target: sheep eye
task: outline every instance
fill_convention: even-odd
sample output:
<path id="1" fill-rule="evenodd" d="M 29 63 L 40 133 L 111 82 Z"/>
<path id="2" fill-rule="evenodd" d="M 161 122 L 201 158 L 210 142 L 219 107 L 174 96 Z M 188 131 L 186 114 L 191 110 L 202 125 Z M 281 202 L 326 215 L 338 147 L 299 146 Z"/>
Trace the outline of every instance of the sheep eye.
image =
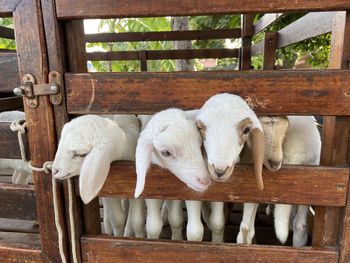
<path id="1" fill-rule="evenodd" d="M 172 155 L 171 154 L 169 151 L 165 150 L 163 151 L 161 151 L 161 155 L 164 157 L 168 157 Z"/>
<path id="2" fill-rule="evenodd" d="M 75 153 L 74 152 L 73 157 L 78 158 L 82 158 L 86 156 L 87 154 L 88 153 L 84 154 L 79 154 Z"/>
<path id="3" fill-rule="evenodd" d="M 250 127 L 246 127 L 243 132 L 243 134 L 248 134 L 250 131 Z"/>

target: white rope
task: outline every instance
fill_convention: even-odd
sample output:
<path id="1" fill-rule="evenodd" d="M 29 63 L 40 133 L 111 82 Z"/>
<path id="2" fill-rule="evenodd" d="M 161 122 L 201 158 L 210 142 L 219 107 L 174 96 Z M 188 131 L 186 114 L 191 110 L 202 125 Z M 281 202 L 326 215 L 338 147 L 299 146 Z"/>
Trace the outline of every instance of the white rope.
<path id="1" fill-rule="evenodd" d="M 68 190 L 69 208 L 69 219 L 71 234 L 71 242 L 72 252 L 73 262 L 76 263 L 78 262 L 77 258 L 77 254 L 75 242 L 75 227 L 73 215 L 73 188 L 72 179 L 70 178 L 67 179 L 68 185 Z"/>
<path id="2" fill-rule="evenodd" d="M 10 128 L 10 129 L 15 132 L 16 130 L 18 135 L 18 140 L 20 149 L 21 157 L 24 162 L 28 162 L 28 160 L 26 158 L 24 145 L 23 141 L 22 134 L 25 134 L 26 130 L 25 129 L 27 126 L 25 120 L 16 120 L 11 123 Z"/>
<path id="3" fill-rule="evenodd" d="M 44 172 L 48 175 L 52 169 L 53 162 L 49 161 L 45 162 L 42 167 L 37 167 L 32 165 L 31 162 L 26 159 L 25 149 L 22 136 L 26 131 L 27 126 L 25 120 L 16 120 L 11 123 L 10 128 L 13 131 L 18 131 L 18 141 L 20 149 L 21 157 L 24 162 L 28 163 L 28 167 L 33 171 L 38 172 Z M 62 263 L 68 263 L 64 252 L 63 237 L 63 232 L 59 217 L 58 201 L 57 192 L 57 184 L 56 179 L 52 175 L 52 182 L 53 200 L 54 212 L 55 224 L 57 231 L 58 235 L 59 251 Z M 77 257 L 77 252 L 75 244 L 75 227 L 73 215 L 73 187 L 71 179 L 68 179 L 68 187 L 69 209 L 69 220 L 71 235 L 71 242 L 73 262 L 76 263 L 78 262 Z"/>

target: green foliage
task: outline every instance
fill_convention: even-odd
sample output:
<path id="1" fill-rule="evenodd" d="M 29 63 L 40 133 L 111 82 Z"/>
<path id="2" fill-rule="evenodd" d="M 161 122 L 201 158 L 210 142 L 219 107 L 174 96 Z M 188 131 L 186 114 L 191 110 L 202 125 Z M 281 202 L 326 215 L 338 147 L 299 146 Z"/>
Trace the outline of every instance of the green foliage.
<path id="1" fill-rule="evenodd" d="M 0 49 L 11 49 L 15 50 L 16 47 L 15 42 L 15 41 L 10 39 L 6 39 L 0 38 Z M 13 19 L 11 18 L 0 18 L 0 26 L 9 27 L 9 28 L 13 28 Z"/>

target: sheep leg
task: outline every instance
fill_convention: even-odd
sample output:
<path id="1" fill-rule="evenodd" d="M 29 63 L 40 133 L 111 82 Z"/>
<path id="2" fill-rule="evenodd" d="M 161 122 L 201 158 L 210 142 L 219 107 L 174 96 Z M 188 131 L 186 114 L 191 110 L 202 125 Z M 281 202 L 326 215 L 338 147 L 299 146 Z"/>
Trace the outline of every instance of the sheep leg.
<path id="1" fill-rule="evenodd" d="M 147 238 L 158 239 L 161 233 L 162 228 L 163 226 L 163 222 L 161 216 L 161 214 L 162 200 L 152 199 L 146 199 L 147 215 L 146 222 L 146 226 Z"/>
<path id="2" fill-rule="evenodd" d="M 278 239 L 283 245 L 287 240 L 289 232 L 289 224 L 292 205 L 284 204 L 277 204 L 275 205 L 274 216 L 275 232 Z"/>
<path id="3" fill-rule="evenodd" d="M 108 210 L 107 215 L 108 213 L 108 218 L 112 227 L 114 237 L 115 236 L 123 236 L 124 234 L 124 225 L 125 227 L 126 216 L 123 211 L 121 203 L 121 199 L 115 198 L 108 198 L 104 197 L 103 199 L 102 197 L 103 207 Z"/>
<path id="4" fill-rule="evenodd" d="M 165 225 L 169 225 L 168 216 L 168 201 L 165 201 L 163 204 L 161 211 L 161 217 L 163 221 L 164 226 Z"/>
<path id="5" fill-rule="evenodd" d="M 132 228 L 136 238 L 144 238 L 145 236 L 145 209 L 144 200 L 142 199 L 130 199 L 130 204 L 129 210 L 131 210 L 131 222 Z"/>
<path id="6" fill-rule="evenodd" d="M 237 243 L 242 244 L 251 244 L 255 234 L 255 219 L 257 211 L 259 204 L 255 203 L 244 203 L 242 220 L 240 226 L 240 231 L 237 237 Z"/>
<path id="7" fill-rule="evenodd" d="M 102 199 L 103 207 L 103 233 L 109 235 L 113 235 L 113 231 L 109 217 L 108 210 L 104 203 L 104 198 L 100 198 Z"/>
<path id="8" fill-rule="evenodd" d="M 168 211 L 168 221 L 170 225 L 172 233 L 172 235 L 171 239 L 174 240 L 183 240 L 182 232 L 183 220 L 182 201 L 180 200 L 169 200 L 165 201 Z"/>
<path id="9" fill-rule="evenodd" d="M 186 231 L 187 229 L 187 240 L 192 241 L 202 241 L 204 233 L 204 228 L 201 219 L 201 201 L 186 201 L 187 212 L 188 216 L 188 221 Z"/>
<path id="10" fill-rule="evenodd" d="M 308 236 L 308 231 L 307 216 L 309 208 L 309 206 L 300 205 L 297 207 L 297 211 L 293 221 L 293 247 L 303 247 L 307 244 Z"/>
<path id="11" fill-rule="evenodd" d="M 124 237 L 134 237 L 135 235 L 134 231 L 133 230 L 132 221 L 131 223 L 132 219 L 131 220 L 132 216 L 131 207 L 130 209 L 128 208 L 128 214 L 126 224 L 125 223 Z M 127 199 L 127 202 L 131 201 Z M 124 212 L 126 212 L 126 209 L 124 209 Z M 132 205 L 130 205 L 128 204 L 128 207 Z"/>
<path id="12" fill-rule="evenodd" d="M 225 224 L 224 209 L 224 203 L 222 202 L 211 202 L 210 226 L 210 228 L 212 232 L 212 242 L 221 243 L 225 242 L 224 241 L 224 228 Z"/>

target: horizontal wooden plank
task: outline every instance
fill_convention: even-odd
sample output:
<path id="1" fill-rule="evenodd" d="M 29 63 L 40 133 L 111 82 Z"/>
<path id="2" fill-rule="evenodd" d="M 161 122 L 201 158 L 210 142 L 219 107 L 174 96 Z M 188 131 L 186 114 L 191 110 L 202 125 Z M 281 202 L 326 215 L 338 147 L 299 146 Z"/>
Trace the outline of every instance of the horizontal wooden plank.
<path id="1" fill-rule="evenodd" d="M 286 166 L 278 172 L 271 172 L 266 169 L 263 170 L 264 185 L 265 187 L 263 191 L 258 190 L 255 179 L 253 175 L 253 167 L 249 165 L 240 165 L 234 170 L 234 174 L 226 183 L 220 183 L 213 181 L 210 187 L 207 191 L 202 193 L 191 190 L 187 186 L 168 171 L 155 166 L 151 168 L 148 174 L 144 191 L 141 198 L 201 200 L 206 201 L 212 200 L 230 202 L 247 202 L 274 203 L 307 204 L 311 205 L 332 206 L 344 206 L 346 201 L 347 185 L 349 178 L 349 168 L 339 168 L 312 166 Z M 109 175 L 99 195 L 106 196 L 133 197 L 136 183 L 135 167 L 134 163 L 124 162 L 119 162 L 112 165 Z"/>
<path id="2" fill-rule="evenodd" d="M 140 51 L 123 51 L 103 52 L 99 52 L 87 53 L 87 60 L 98 61 L 128 60 L 139 60 L 141 56 L 141 52 L 145 55 L 147 60 L 153 60 L 176 59 L 183 59 L 206 58 L 227 58 L 238 57 L 238 49 L 194 49 L 190 50 L 188 49 L 186 50 L 149 50 L 138 52 Z"/>
<path id="3" fill-rule="evenodd" d="M 223 39 L 230 38 L 240 38 L 241 34 L 241 28 L 236 28 L 234 29 L 205 30 L 195 30 L 173 31 L 146 32 L 105 33 L 93 34 L 89 34 L 85 35 L 85 42 L 124 42 L 147 41 L 170 41 L 193 40 Z"/>
<path id="4" fill-rule="evenodd" d="M 26 263 L 32 263 L 49 262 L 43 255 L 39 245 L 32 244 L 16 243 L 9 242 L 5 239 L 6 240 L 0 240 L 0 262 L 5 263 L 19 263 L 17 262 Z M 23 233 L 21 237 L 23 241 L 23 235 L 29 235 Z M 40 237 L 36 234 L 38 241 Z"/>
<path id="5" fill-rule="evenodd" d="M 23 109 L 23 101 L 22 97 L 10 97 L 6 98 L 0 98 L 0 112 L 5 111 L 14 110 Z"/>
<path id="6" fill-rule="evenodd" d="M 335 0 L 331 1 L 323 0 L 291 0 L 293 1 L 279 0 L 261 1 L 247 0 L 243 1 L 237 0 L 211 0 L 207 1 L 197 0 L 180 0 L 176 1 L 170 0 L 148 0 L 150 1 L 134 0 L 117 1 L 103 0 L 98 1 L 92 0 L 77 0 L 73 2 L 69 0 L 56 0 L 57 17 L 65 19 L 80 18 L 95 18 L 118 17 L 143 17 L 166 16 L 197 15 L 245 13 L 281 13 L 293 11 L 326 11 L 345 10 L 350 9 L 350 2 L 346 0 Z"/>
<path id="7" fill-rule="evenodd" d="M 18 67 L 17 58 L 16 53 L 6 52 L 8 53 L 0 53 L 0 92 L 12 92 L 15 87 L 20 85 L 20 81 Z"/>
<path id="8" fill-rule="evenodd" d="M 16 39 L 15 38 L 14 30 L 13 29 L 1 26 L 0 27 L 0 38 L 12 39 Z"/>
<path id="9" fill-rule="evenodd" d="M 15 159 L 21 159 L 21 155 L 18 141 L 18 137 L 17 132 L 15 132 L 11 131 L 10 127 L 11 123 L 9 122 L 0 122 L 0 158 Z M 29 148 L 27 134 L 23 134 L 25 135 L 22 135 L 27 159 L 31 158 L 30 157 L 29 152 Z"/>
<path id="10" fill-rule="evenodd" d="M 144 263 L 163 262 L 218 262 L 253 263 L 257 262 L 262 263 L 281 263 L 279 262 L 290 263 L 300 262 L 307 263 L 335 263 L 338 259 L 338 254 L 335 250 L 327 249 L 305 248 L 301 249 L 273 246 L 241 246 L 234 244 L 217 244 L 205 242 L 168 241 L 150 240 L 122 239 L 108 237 L 86 236 L 82 238 L 82 252 L 83 262 L 140 262 Z"/>
<path id="11" fill-rule="evenodd" d="M 27 220 L 37 220 L 36 205 L 35 198 L 35 194 L 34 187 L 30 185 L 17 185 L 1 183 L 0 186 L 0 199 L 2 200 L 0 203 L 0 218 L 9 218 Z"/>
<path id="12" fill-rule="evenodd" d="M 10 16 L 13 11 L 18 4 L 21 0 L 0 0 L 0 17 L 9 16 Z"/>
<path id="13" fill-rule="evenodd" d="M 0 232 L 8 232 L 27 233 L 39 233 L 39 226 L 37 221 L 33 221 L 17 219 L 9 218 L 0 218 Z"/>
<path id="14" fill-rule="evenodd" d="M 254 26 L 254 34 L 257 34 L 265 29 L 275 22 L 279 20 L 285 14 L 281 13 L 275 13 L 273 14 L 266 14 L 261 17 Z"/>
<path id="15" fill-rule="evenodd" d="M 158 73 L 145 72 L 133 73 L 105 73 L 65 74 L 68 108 L 68 112 L 72 114 L 103 113 L 153 113 L 171 107 L 177 107 L 185 109 L 200 108 L 207 99 L 213 95 L 223 92 L 238 94 L 248 101 L 258 114 L 283 115 L 350 115 L 350 72 L 346 70 L 288 70 L 282 71 L 214 71 Z"/>
<path id="16" fill-rule="evenodd" d="M 311 38 L 327 33 L 332 31 L 333 19 L 335 12 L 326 12 L 316 13 L 312 12 L 314 13 L 309 13 L 287 26 L 279 31 L 278 39 L 278 43 L 277 47 L 279 48 L 283 47 Z"/>

